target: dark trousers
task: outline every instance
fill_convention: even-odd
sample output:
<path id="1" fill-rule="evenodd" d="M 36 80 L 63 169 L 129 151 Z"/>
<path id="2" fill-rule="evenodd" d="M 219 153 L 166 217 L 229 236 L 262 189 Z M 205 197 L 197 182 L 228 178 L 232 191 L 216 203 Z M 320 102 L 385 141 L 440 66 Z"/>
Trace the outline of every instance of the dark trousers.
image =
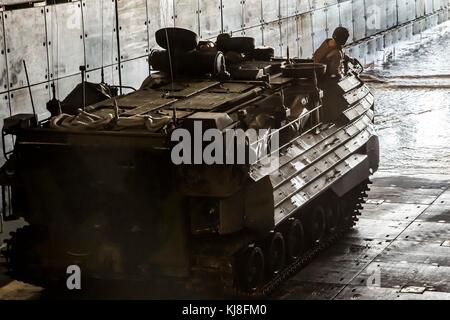
<path id="1" fill-rule="evenodd" d="M 342 112 L 348 108 L 348 104 L 344 98 L 342 89 L 338 85 L 340 79 L 326 76 L 319 83 L 319 87 L 324 93 L 323 101 L 322 118 L 322 122 L 327 123 L 335 123 L 340 124 L 345 122 L 345 117 Z"/>

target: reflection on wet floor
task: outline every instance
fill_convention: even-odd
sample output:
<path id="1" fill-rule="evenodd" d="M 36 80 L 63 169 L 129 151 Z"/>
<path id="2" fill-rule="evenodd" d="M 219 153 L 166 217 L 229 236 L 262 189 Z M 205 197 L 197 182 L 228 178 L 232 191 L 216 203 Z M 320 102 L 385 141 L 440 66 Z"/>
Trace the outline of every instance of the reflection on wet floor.
<path id="1" fill-rule="evenodd" d="M 374 93 L 377 103 L 377 112 L 376 121 L 380 135 L 380 142 L 382 159 L 381 164 L 381 171 L 404 172 L 444 173 L 450 166 L 450 94 L 449 90 L 433 89 L 387 89 L 374 86 Z"/>
<path id="2" fill-rule="evenodd" d="M 450 168 L 450 92 L 448 88 L 450 84 L 450 66 L 448 59 L 450 52 L 450 34 L 446 25 L 428 36 L 428 41 L 419 39 L 415 46 L 404 49 L 393 63 L 375 68 L 372 73 L 381 77 L 387 83 L 372 83 L 372 88 L 377 101 L 376 120 L 380 133 L 381 154 L 382 156 L 381 171 L 404 172 L 418 172 L 442 174 Z"/>
<path id="3" fill-rule="evenodd" d="M 376 98 L 376 121 L 380 136 L 381 154 L 381 167 L 374 179 L 369 201 L 364 207 L 363 215 L 354 231 L 322 255 L 289 281 L 276 293 L 275 298 L 288 299 L 382 299 L 394 300 L 415 299 L 450 299 L 450 186 L 450 84 L 450 33 L 441 31 L 431 36 L 432 40 L 406 49 L 393 63 L 378 67 L 370 73 L 372 77 L 371 87 Z"/>

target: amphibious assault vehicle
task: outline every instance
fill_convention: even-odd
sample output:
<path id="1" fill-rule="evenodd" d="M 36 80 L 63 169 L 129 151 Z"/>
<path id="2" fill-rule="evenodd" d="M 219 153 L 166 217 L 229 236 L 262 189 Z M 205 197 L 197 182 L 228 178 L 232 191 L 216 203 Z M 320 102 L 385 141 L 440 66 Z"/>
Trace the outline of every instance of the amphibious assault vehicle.
<path id="1" fill-rule="evenodd" d="M 369 177 L 377 170 L 379 161 L 378 139 L 373 124 L 374 97 L 359 77 L 361 70 L 358 64 L 347 63 L 341 79 L 327 80 L 326 66 L 306 60 L 275 58 L 273 48 L 255 46 L 255 39 L 222 34 L 215 42 L 199 41 L 194 33 L 184 29 L 168 28 L 157 31 L 155 37 L 162 49 L 150 54 L 151 74 L 137 91 L 116 97 L 106 88 L 87 98 L 79 86 L 71 96 L 71 108 L 65 108 L 66 103 L 52 102 L 52 118 L 39 121 L 35 114 L 19 114 L 5 120 L 2 136 L 15 135 L 15 147 L 2 170 L 1 182 L 3 187 L 4 220 L 25 219 L 28 225 L 12 234 L 4 252 L 10 271 L 15 278 L 45 286 L 61 281 L 65 286 L 67 266 L 79 265 L 84 279 L 175 281 L 192 290 L 222 289 L 231 294 L 260 297 L 269 293 L 278 284 L 355 224 L 370 183 Z M 264 132 L 252 140 L 247 136 L 239 143 L 237 136 L 226 136 L 230 132 L 250 132 Z M 192 145 L 179 139 L 185 133 L 191 134 Z M 75 92 L 78 92 L 78 108 L 73 108 Z M 215 161 L 206 160 L 207 149 Z M 227 145 L 224 152 L 219 152 L 220 145 Z M 84 87 L 97 85 L 83 82 Z M 217 147 L 212 151 L 208 141 Z"/>

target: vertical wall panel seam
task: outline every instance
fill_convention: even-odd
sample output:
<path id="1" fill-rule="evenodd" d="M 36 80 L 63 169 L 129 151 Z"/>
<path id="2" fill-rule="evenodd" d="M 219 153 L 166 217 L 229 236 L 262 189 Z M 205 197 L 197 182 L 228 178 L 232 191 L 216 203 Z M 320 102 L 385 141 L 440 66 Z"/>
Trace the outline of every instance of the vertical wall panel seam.
<path id="1" fill-rule="evenodd" d="M 122 66 L 122 62 L 120 48 L 120 37 L 119 12 L 119 8 L 118 4 L 119 0 L 114 0 L 115 14 L 116 33 L 117 51 L 118 59 L 117 57 L 118 62 L 118 66 L 119 86 L 120 86 L 119 91 L 121 95 L 123 91 L 122 85 L 123 87 L 122 78 L 122 69 L 121 71 Z"/>
<path id="2" fill-rule="evenodd" d="M 415 19 L 417 19 L 418 15 L 417 9 L 418 11 L 418 1 L 420 0 L 416 0 L 414 1 L 415 3 Z"/>
<path id="3" fill-rule="evenodd" d="M 200 0 L 197 0 L 197 24 L 198 36 L 200 37 L 202 36 L 201 32 L 200 23 L 201 23 L 200 18 Z"/>
<path id="4" fill-rule="evenodd" d="M 282 29 L 282 21 L 279 17 L 278 22 L 278 27 L 279 39 L 278 43 L 279 51 L 281 54 L 282 57 L 283 55 L 283 46 Z"/>
<path id="5" fill-rule="evenodd" d="M 314 53 L 316 49 L 315 46 L 314 40 L 315 34 L 314 30 L 313 15 L 313 11 L 312 11 L 308 14 L 310 14 L 310 22 L 311 32 L 311 36 L 312 52 Z"/>
<path id="6" fill-rule="evenodd" d="M 356 39 L 355 32 L 355 19 L 353 13 L 354 15 L 354 0 L 351 0 L 351 5 L 352 17 L 352 21 L 353 37 L 353 41 L 354 43 Z"/>
<path id="7" fill-rule="evenodd" d="M 148 71 L 149 75 L 151 71 L 151 67 L 150 54 L 151 54 L 150 49 L 151 51 L 150 44 L 150 22 L 148 1 L 147 0 L 145 1 L 146 17 L 146 24 L 147 38 L 147 53 Z"/>
<path id="8" fill-rule="evenodd" d="M 7 106 L 9 110 L 9 115 L 12 115 L 12 111 L 11 107 L 10 98 L 9 78 L 9 72 L 7 55 L 6 36 L 6 31 L 4 17 L 4 12 L 1 12 L 2 22 L 2 26 L 1 26 L 3 33 L 3 39 L 4 51 L 5 59 L 6 79 L 6 91 L 5 93 L 7 97 Z"/>
<path id="9" fill-rule="evenodd" d="M 367 11 L 366 0 L 360 0 L 362 1 L 363 9 L 363 14 L 364 26 L 363 35 L 363 39 L 367 37 L 368 36 L 367 23 Z"/>
<path id="10" fill-rule="evenodd" d="M 260 21 L 259 25 L 261 32 L 262 33 L 263 31 L 261 27 L 263 23 L 263 0 L 260 0 Z M 262 34 L 260 35 L 262 36 Z"/>
<path id="11" fill-rule="evenodd" d="M 53 79 L 50 79 L 50 56 L 49 39 L 47 23 L 47 16 L 46 12 L 48 5 L 46 5 L 42 7 L 44 18 L 45 38 L 45 44 L 47 55 L 47 79 L 48 80 L 43 83 L 47 83 L 49 97 L 50 95 L 50 81 L 53 80 L 53 82 L 57 82 L 54 80 L 55 75 L 53 75 Z"/>
<path id="12" fill-rule="evenodd" d="M 223 0 L 220 0 L 220 7 L 221 15 L 220 13 L 221 19 L 221 33 L 225 32 L 224 31 L 224 25 L 223 10 Z"/>
<path id="13" fill-rule="evenodd" d="M 86 68 L 86 72 L 87 70 L 87 64 L 86 47 L 86 35 L 85 28 L 84 15 L 84 11 L 83 7 L 84 1 L 82 0 L 80 0 L 81 19 L 81 25 L 83 40 L 83 57 L 84 65 Z M 103 39 L 102 40 L 103 42 Z"/>
<path id="14" fill-rule="evenodd" d="M 172 0 L 172 7 L 173 5 L 172 9 L 173 25 L 175 28 L 176 26 L 176 0 Z"/>

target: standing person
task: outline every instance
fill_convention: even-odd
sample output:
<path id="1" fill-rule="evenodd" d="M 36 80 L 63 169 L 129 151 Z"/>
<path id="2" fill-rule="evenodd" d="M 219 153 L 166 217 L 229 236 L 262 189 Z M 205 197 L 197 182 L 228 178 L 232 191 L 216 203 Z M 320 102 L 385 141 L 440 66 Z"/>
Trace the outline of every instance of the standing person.
<path id="1" fill-rule="evenodd" d="M 327 73 L 328 77 L 333 78 L 341 78 L 342 74 L 342 67 L 345 56 L 343 49 L 349 38 L 349 30 L 343 27 L 339 27 L 335 29 L 335 30 L 331 39 L 326 39 L 322 44 L 316 51 L 313 56 L 314 62 L 318 63 L 322 63 L 327 65 Z"/>
<path id="2" fill-rule="evenodd" d="M 352 60 L 345 55 L 343 49 L 349 38 L 349 31 L 343 27 L 338 27 L 335 30 L 331 39 L 326 39 L 314 54 L 313 59 L 315 63 L 321 63 L 327 65 L 326 75 L 319 81 L 319 86 L 323 91 L 323 98 L 322 102 L 323 106 L 323 110 L 321 114 L 322 121 L 328 123 L 345 123 L 345 118 L 342 113 L 348 106 L 340 91 L 338 84 L 346 70 L 343 69 L 344 61 L 350 61 Z"/>

